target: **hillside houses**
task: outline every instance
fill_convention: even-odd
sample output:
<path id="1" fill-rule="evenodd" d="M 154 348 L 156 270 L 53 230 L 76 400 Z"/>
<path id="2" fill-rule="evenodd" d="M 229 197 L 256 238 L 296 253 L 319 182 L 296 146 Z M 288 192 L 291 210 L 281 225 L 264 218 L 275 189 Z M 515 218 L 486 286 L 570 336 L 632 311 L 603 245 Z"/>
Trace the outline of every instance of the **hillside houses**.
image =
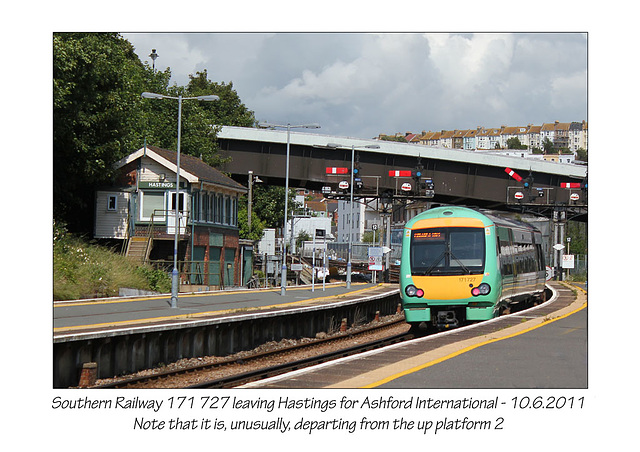
<path id="1" fill-rule="evenodd" d="M 432 131 L 422 131 L 421 135 L 408 132 L 404 134 L 396 134 L 392 136 L 380 135 L 377 139 L 403 139 L 410 143 L 431 146 L 474 151 L 493 151 L 497 149 L 508 149 L 508 139 L 517 138 L 530 154 L 534 148 L 542 149 L 544 140 L 548 139 L 553 145 L 555 149 L 568 151 L 574 154 L 579 148 L 588 150 L 588 128 L 587 121 L 566 123 L 557 121 L 540 125 L 529 124 L 525 126 L 502 126 L 498 128 L 487 128 L 479 126 L 475 129 L 471 129 Z"/>

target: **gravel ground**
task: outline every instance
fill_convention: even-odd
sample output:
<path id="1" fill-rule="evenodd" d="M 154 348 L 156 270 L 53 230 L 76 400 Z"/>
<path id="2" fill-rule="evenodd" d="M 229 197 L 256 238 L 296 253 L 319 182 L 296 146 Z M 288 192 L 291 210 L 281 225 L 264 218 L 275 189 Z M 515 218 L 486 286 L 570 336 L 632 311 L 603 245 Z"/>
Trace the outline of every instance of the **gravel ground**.
<path id="1" fill-rule="evenodd" d="M 405 323 L 400 323 L 385 329 L 363 334 L 353 337 L 352 335 L 375 324 L 371 323 L 350 328 L 345 332 L 328 335 L 324 333 L 319 333 L 317 338 L 286 339 L 266 343 L 252 350 L 240 352 L 229 356 L 207 356 L 184 359 L 162 366 L 119 377 L 96 380 L 96 386 L 117 382 L 132 378 L 147 376 L 169 371 L 181 370 L 206 364 L 214 364 L 234 358 L 235 362 L 218 368 L 203 370 L 198 370 L 169 378 L 155 381 L 151 381 L 136 387 L 145 388 L 180 388 L 211 380 L 305 358 L 353 346 L 378 339 L 403 333 L 409 331 L 409 325 Z M 249 357 L 261 353 L 273 351 L 297 345 L 317 342 L 321 337 L 336 338 L 336 340 L 320 345 L 274 355 L 264 358 L 246 361 Z M 375 325 L 389 324 L 404 317 L 400 314 L 383 317 Z"/>

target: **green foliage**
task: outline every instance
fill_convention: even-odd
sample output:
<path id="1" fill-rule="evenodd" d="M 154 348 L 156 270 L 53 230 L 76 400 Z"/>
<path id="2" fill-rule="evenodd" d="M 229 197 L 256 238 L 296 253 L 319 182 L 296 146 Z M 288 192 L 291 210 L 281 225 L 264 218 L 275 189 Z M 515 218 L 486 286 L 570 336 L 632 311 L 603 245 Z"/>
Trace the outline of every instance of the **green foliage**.
<path id="1" fill-rule="evenodd" d="M 193 97 L 214 94 L 221 99 L 211 102 L 201 102 L 193 100 L 182 101 L 181 139 L 181 153 L 201 157 L 207 163 L 213 166 L 219 166 L 223 161 L 217 153 L 216 133 L 221 125 L 252 127 L 255 123 L 254 114 L 243 105 L 232 84 L 216 83 L 207 79 L 207 70 L 197 72 L 195 76 L 191 75 L 189 84 L 185 87 L 175 85 L 171 87 L 159 87 L 153 92 L 173 96 Z M 147 142 L 164 149 L 177 149 L 178 102 L 170 100 L 147 100 L 143 104 L 145 126 L 145 135 Z"/>
<path id="2" fill-rule="evenodd" d="M 545 154 L 557 154 L 558 152 L 553 146 L 553 142 L 547 137 L 545 137 L 542 143 L 543 149 Z"/>
<path id="3" fill-rule="evenodd" d="M 140 104 L 140 90 L 144 87 L 145 69 L 134 52 L 131 44 L 114 33 L 55 33 L 53 39 L 53 170 L 54 216 L 66 220 L 73 229 L 86 224 L 91 219 L 94 187 L 109 182 L 113 175 L 112 164 L 135 148 L 136 128 L 141 119 Z"/>
<path id="4" fill-rule="evenodd" d="M 296 249 L 298 249 L 302 246 L 305 241 L 311 241 L 314 239 L 313 238 L 310 234 L 303 230 L 304 231 L 300 231 L 296 238 Z"/>
<path id="5" fill-rule="evenodd" d="M 167 272 L 159 269 L 155 269 L 149 266 L 136 266 L 136 271 L 148 282 L 150 290 L 162 293 L 168 293 L 171 289 L 171 279 Z"/>
<path id="6" fill-rule="evenodd" d="M 164 272 L 147 267 L 138 266 L 114 251 L 99 245 L 88 243 L 84 240 L 67 232 L 65 225 L 55 222 L 53 233 L 53 294 L 54 300 L 68 300 L 98 297 L 117 296 L 121 287 L 155 291 L 165 293 L 169 291 L 171 286 L 170 277 Z"/>
<path id="7" fill-rule="evenodd" d="M 522 144 L 519 139 L 520 138 L 514 137 L 507 139 L 507 148 L 510 149 L 516 149 L 518 150 L 527 149 L 527 146 Z"/>
<path id="8" fill-rule="evenodd" d="M 577 160 L 584 161 L 582 162 L 587 162 L 588 160 L 588 151 L 581 147 L 577 151 Z"/>
<path id="9" fill-rule="evenodd" d="M 568 221 L 567 226 L 566 236 L 571 238 L 570 247 L 570 254 L 588 254 L 588 247 L 587 224 L 582 222 Z"/>
<path id="10" fill-rule="evenodd" d="M 181 148 L 183 153 L 203 158 L 209 165 L 218 166 L 222 161 L 217 153 L 216 133 L 220 125 L 251 126 L 255 124 L 254 114 L 243 105 L 232 84 L 216 83 L 207 79 L 207 71 L 197 72 L 186 87 L 176 85 L 169 87 L 170 71 L 158 72 L 140 62 L 131 43 L 116 33 L 55 33 L 53 37 L 53 114 L 54 218 L 65 222 L 72 231 L 88 233 L 91 229 L 93 218 L 93 198 L 96 187 L 114 183 L 114 163 L 143 146 L 145 140 L 149 144 L 173 150 L 177 148 L 178 101 L 142 99 L 140 94 L 145 91 L 174 96 L 182 95 L 188 97 L 215 93 L 221 100 L 213 102 L 200 102 L 193 100 L 183 102 Z"/>
<path id="11" fill-rule="evenodd" d="M 283 187 L 258 184 L 254 185 L 253 194 L 253 208 L 252 212 L 262 220 L 266 228 L 282 228 L 284 220 L 284 211 L 285 197 L 284 199 L 285 188 Z M 295 190 L 289 189 L 288 209 L 290 216 L 295 208 Z"/>
<path id="12" fill-rule="evenodd" d="M 381 135 L 379 138 L 384 141 L 390 141 L 403 142 L 407 142 L 406 138 L 403 136 L 397 136 Z"/>
<path id="13" fill-rule="evenodd" d="M 362 242 L 367 243 L 371 243 L 378 244 L 380 240 L 380 236 L 382 231 L 378 230 L 376 231 L 365 231 L 363 235 Z"/>
<path id="14" fill-rule="evenodd" d="M 265 225 L 261 219 L 252 208 L 252 218 L 251 231 L 249 231 L 248 224 L 248 212 L 247 205 L 248 199 L 247 195 L 243 195 L 240 199 L 239 204 L 238 215 L 239 237 L 242 239 L 247 239 L 257 241 L 261 239 Z"/>

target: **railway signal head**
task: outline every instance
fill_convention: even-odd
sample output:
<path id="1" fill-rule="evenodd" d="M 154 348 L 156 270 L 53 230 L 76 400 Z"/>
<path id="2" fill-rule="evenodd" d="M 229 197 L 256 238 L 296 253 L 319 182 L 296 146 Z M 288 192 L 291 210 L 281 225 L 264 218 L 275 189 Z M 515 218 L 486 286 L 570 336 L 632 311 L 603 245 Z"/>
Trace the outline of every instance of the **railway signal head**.
<path id="1" fill-rule="evenodd" d="M 531 175 L 530 174 L 527 178 L 523 179 L 523 184 L 525 189 L 529 189 L 532 188 L 533 184 L 533 176 Z"/>
<path id="2" fill-rule="evenodd" d="M 389 177 L 412 177 L 412 171 L 408 170 L 389 170 Z"/>
<path id="3" fill-rule="evenodd" d="M 505 168 L 505 172 L 514 179 L 519 182 L 523 180 L 523 178 L 513 170 L 510 168 Z"/>
<path id="4" fill-rule="evenodd" d="M 326 174 L 341 174 L 339 175 L 349 174 L 349 168 L 343 167 L 326 167 Z"/>

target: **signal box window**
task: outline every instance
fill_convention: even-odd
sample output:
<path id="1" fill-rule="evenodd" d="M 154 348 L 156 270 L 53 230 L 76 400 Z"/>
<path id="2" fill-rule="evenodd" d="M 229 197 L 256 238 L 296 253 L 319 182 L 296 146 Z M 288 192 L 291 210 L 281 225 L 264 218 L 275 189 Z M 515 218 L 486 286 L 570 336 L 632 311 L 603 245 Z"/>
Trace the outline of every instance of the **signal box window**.
<path id="1" fill-rule="evenodd" d="M 108 195 L 107 206 L 107 211 L 116 211 L 117 209 L 117 195 Z"/>

